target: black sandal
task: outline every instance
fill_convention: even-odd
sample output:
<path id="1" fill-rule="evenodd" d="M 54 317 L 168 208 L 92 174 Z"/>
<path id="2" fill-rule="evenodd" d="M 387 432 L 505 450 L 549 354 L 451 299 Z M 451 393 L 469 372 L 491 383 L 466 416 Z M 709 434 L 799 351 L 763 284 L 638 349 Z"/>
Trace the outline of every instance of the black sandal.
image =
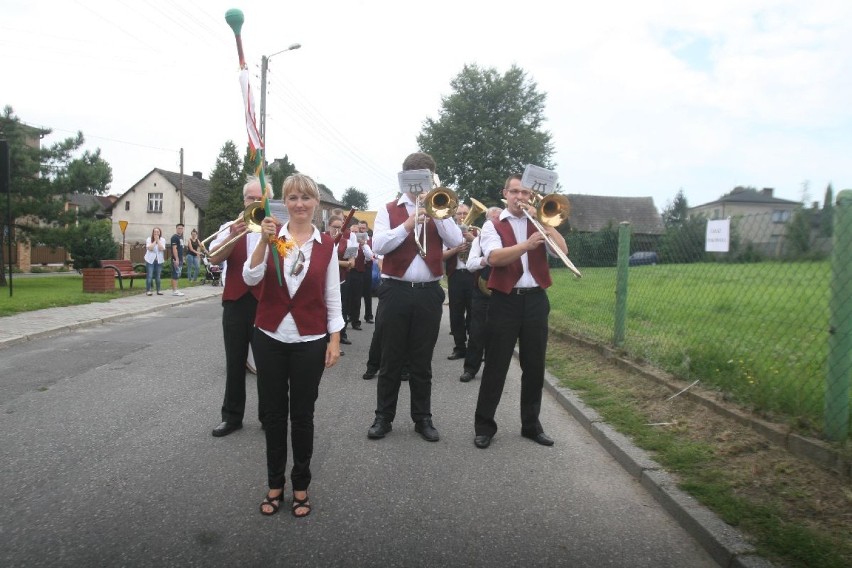
<path id="1" fill-rule="evenodd" d="M 311 507 L 307 493 L 306 494 L 305 498 L 302 500 L 297 499 L 294 493 L 292 507 L 291 511 L 294 517 L 299 518 L 307 517 L 311 512 Z M 303 514 L 297 514 L 297 509 L 307 509 L 307 512 Z"/>
<path id="2" fill-rule="evenodd" d="M 279 511 L 280 506 L 283 496 L 283 488 L 281 492 L 276 496 L 272 497 L 267 493 L 264 499 L 260 505 L 260 513 L 266 516 L 271 516 L 275 514 Z M 265 505 L 271 507 L 272 511 L 268 512 L 264 509 Z"/>

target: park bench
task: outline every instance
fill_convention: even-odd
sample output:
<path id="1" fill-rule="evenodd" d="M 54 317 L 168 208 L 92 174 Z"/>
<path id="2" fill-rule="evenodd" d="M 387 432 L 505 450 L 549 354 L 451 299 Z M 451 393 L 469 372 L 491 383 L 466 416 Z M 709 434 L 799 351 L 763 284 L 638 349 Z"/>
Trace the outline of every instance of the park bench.
<path id="1" fill-rule="evenodd" d="M 133 279 L 136 277 L 145 277 L 145 273 L 136 272 L 135 267 L 145 266 L 140 263 L 134 265 L 130 260 L 116 259 L 109 260 L 101 260 L 100 263 L 102 268 L 111 268 L 116 272 L 115 276 L 119 281 L 120 287 L 123 291 L 123 278 L 129 278 L 130 282 L 130 289 L 133 285 Z"/>

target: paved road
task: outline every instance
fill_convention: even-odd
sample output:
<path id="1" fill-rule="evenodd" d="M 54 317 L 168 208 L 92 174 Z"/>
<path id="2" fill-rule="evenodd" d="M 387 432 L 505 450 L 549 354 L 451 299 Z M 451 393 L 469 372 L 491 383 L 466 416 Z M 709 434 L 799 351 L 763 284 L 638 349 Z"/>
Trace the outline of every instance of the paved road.
<path id="1" fill-rule="evenodd" d="M 218 421 L 223 387 L 220 306 L 214 297 L 55 336 L 18 343 L 0 350 L 0 501 L 0 564 L 4 566 L 543 566 L 705 567 L 717 565 L 704 550 L 551 396 L 545 395 L 541 422 L 557 444 L 549 449 L 519 437 L 518 369 L 513 367 L 497 417 L 501 430 L 489 450 L 473 447 L 472 418 L 479 381 L 459 383 L 460 363 L 445 360 L 452 347 L 445 316 L 434 363 L 433 409 L 442 440 L 431 444 L 421 440 L 405 417 L 409 398 L 403 387 L 395 430 L 384 440 L 367 440 L 375 401 L 375 382 L 360 379 L 372 325 L 349 333 L 354 342 L 339 365 L 325 374 L 318 401 L 311 495 L 315 510 L 308 519 L 296 520 L 284 510 L 272 519 L 257 512 L 265 490 L 264 439 L 256 418 L 255 378 L 249 374 L 249 410 L 243 429 L 223 439 L 212 438 L 210 430 Z"/>

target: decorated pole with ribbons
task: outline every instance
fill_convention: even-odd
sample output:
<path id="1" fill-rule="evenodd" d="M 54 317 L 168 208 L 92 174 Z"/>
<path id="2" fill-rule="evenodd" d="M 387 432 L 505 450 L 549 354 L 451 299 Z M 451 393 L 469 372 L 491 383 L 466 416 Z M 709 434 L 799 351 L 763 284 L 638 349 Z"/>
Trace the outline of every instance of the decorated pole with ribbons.
<path id="1" fill-rule="evenodd" d="M 240 65 L 240 81 L 243 98 L 244 113 L 249 142 L 250 156 L 255 162 L 255 173 L 259 180 L 264 193 L 263 202 L 266 217 L 272 217 L 269 202 L 272 197 L 266 183 L 264 166 L 265 162 L 264 145 L 258 130 L 255 115 L 253 98 L 251 92 L 248 67 L 245 60 L 241 37 L 241 29 L 244 22 L 244 16 L 242 11 L 238 9 L 229 9 L 225 15 L 225 20 L 234 32 Z M 279 285 L 283 285 L 281 270 L 281 265 L 277 248 L 272 245 L 272 253 L 274 258 Z"/>

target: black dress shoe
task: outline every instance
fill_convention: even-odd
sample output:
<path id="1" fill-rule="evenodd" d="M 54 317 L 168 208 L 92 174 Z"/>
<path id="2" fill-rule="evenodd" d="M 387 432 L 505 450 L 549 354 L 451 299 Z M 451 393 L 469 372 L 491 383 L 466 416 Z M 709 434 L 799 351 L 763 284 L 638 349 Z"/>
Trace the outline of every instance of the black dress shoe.
<path id="1" fill-rule="evenodd" d="M 375 439 L 381 439 L 392 430 L 392 423 L 388 422 L 383 418 L 377 417 L 368 431 L 368 438 Z"/>
<path id="2" fill-rule="evenodd" d="M 484 449 L 489 447 L 493 436 L 485 435 L 477 435 L 474 439 L 475 446 L 479 448 Z"/>
<path id="3" fill-rule="evenodd" d="M 365 380 L 370 380 L 376 377 L 377 373 L 377 371 L 373 371 L 369 369 L 363 374 L 362 378 Z"/>
<path id="4" fill-rule="evenodd" d="M 212 434 L 215 437 L 222 437 L 242 428 L 242 424 L 233 424 L 226 422 L 221 422 L 218 426 L 213 429 Z"/>
<path id="5" fill-rule="evenodd" d="M 546 446 L 553 446 L 555 441 L 548 436 L 542 432 L 541 433 L 531 434 L 522 433 L 523 437 L 530 439 L 541 445 Z"/>
<path id="6" fill-rule="evenodd" d="M 466 357 L 466 352 L 464 351 L 458 350 L 454 350 L 452 354 L 446 358 L 449 360 L 453 360 L 462 359 Z"/>
<path id="7" fill-rule="evenodd" d="M 343 337 L 343 335 L 340 339 L 340 343 L 345 345 L 349 345 L 352 343 L 347 337 Z"/>
<path id="8" fill-rule="evenodd" d="M 369 318 L 365 317 L 365 323 L 372 324 L 374 323 L 374 319 L 370 317 Z"/>
<path id="9" fill-rule="evenodd" d="M 409 381 L 410 377 L 410 372 L 406 371 L 402 371 L 400 377 L 402 382 L 403 381 Z"/>
<path id="10" fill-rule="evenodd" d="M 468 371 L 464 371 L 459 380 L 462 382 L 469 382 L 474 378 L 474 374 Z"/>
<path id="11" fill-rule="evenodd" d="M 415 423 L 415 432 L 419 433 L 424 439 L 431 442 L 435 442 L 440 439 L 439 432 L 434 428 L 431 419 L 423 419 Z"/>
<path id="12" fill-rule="evenodd" d="M 352 327 L 353 330 L 362 330 L 362 328 L 360 324 L 353 324 Z"/>

